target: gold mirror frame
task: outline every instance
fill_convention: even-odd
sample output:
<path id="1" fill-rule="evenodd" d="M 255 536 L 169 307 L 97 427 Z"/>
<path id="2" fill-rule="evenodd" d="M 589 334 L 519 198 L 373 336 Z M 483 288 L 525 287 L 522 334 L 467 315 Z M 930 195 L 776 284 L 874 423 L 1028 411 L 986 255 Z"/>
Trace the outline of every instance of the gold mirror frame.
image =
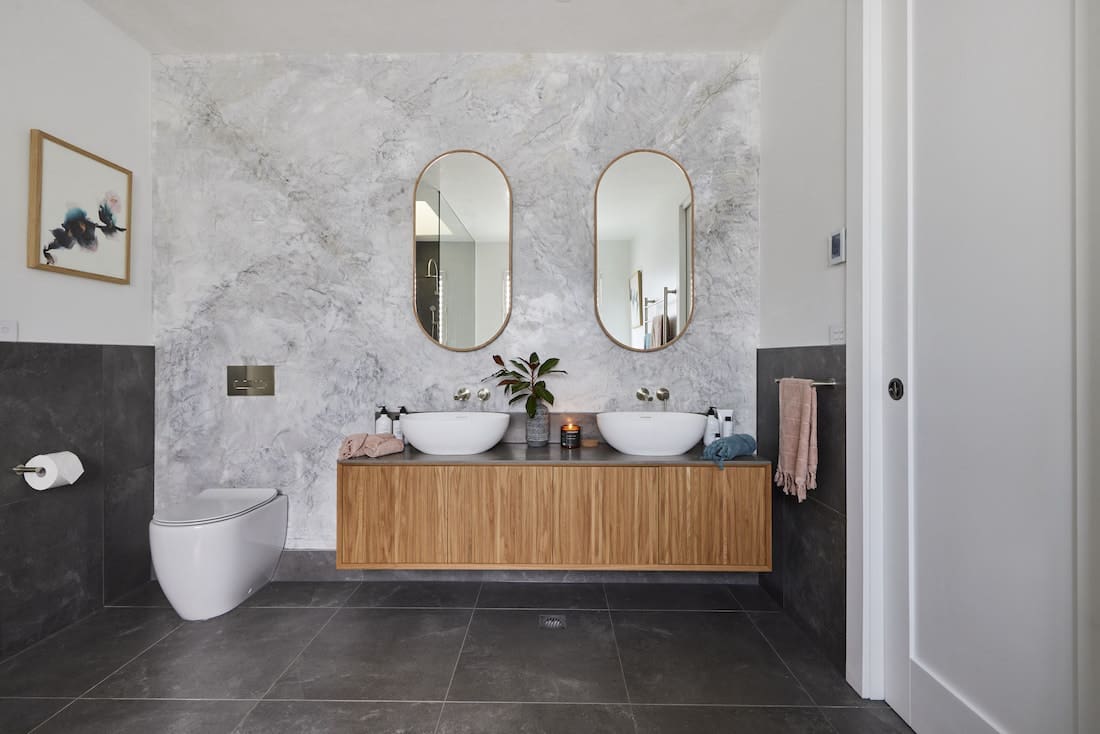
<path id="1" fill-rule="evenodd" d="M 513 304 L 513 239 L 514 201 L 510 182 L 502 167 L 491 157 L 473 149 L 453 149 L 437 155 L 422 168 L 413 187 L 412 198 L 412 278 L 413 285 L 411 301 L 414 321 L 423 334 L 433 343 L 442 348 L 456 352 L 471 352 L 485 348 L 500 336 L 509 323 Z M 507 306 L 502 323 L 497 331 L 483 343 L 469 347 L 457 347 L 444 344 L 435 338 L 424 328 L 417 310 L 417 291 L 418 287 L 416 261 L 416 208 L 417 194 L 422 178 L 431 167 L 447 156 L 459 153 L 467 153 L 479 156 L 490 162 L 499 172 L 505 183 L 508 195 L 508 274 L 509 282 Z"/>
<path id="2" fill-rule="evenodd" d="M 594 269 L 593 270 L 593 306 L 598 324 L 605 334 L 614 344 L 628 350 L 641 353 L 651 353 L 660 351 L 676 343 L 686 332 L 694 317 L 696 294 L 694 275 L 695 243 L 695 199 L 693 183 L 686 170 L 680 162 L 672 156 L 660 150 L 642 148 L 627 151 L 617 156 L 606 165 L 597 180 L 593 196 Z M 673 339 L 659 346 L 640 349 L 623 343 L 608 331 L 601 317 L 598 298 L 599 286 L 599 189 L 605 175 L 621 158 L 637 153 L 651 153 L 665 157 L 679 168 L 688 184 L 691 204 L 691 228 L 688 257 L 690 296 L 689 312 L 686 320 Z"/>

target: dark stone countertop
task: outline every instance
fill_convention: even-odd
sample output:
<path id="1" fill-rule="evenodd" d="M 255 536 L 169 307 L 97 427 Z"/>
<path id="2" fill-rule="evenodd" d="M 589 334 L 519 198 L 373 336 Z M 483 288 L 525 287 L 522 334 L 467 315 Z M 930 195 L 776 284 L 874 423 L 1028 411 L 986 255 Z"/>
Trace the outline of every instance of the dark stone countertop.
<path id="1" fill-rule="evenodd" d="M 702 443 L 688 453 L 676 456 L 654 457 L 629 455 L 621 453 L 603 443 L 595 447 L 584 447 L 573 449 L 563 449 L 554 441 L 545 448 L 530 448 L 524 443 L 501 443 L 488 451 L 479 454 L 451 456 L 425 454 L 409 446 L 404 452 L 376 458 L 360 458 L 338 461 L 340 465 L 357 466 L 409 466 L 529 464 L 539 465 L 586 466 L 715 466 L 712 461 L 702 459 Z M 726 466 L 770 466 L 770 462 L 757 456 L 747 456 L 726 462 Z"/>

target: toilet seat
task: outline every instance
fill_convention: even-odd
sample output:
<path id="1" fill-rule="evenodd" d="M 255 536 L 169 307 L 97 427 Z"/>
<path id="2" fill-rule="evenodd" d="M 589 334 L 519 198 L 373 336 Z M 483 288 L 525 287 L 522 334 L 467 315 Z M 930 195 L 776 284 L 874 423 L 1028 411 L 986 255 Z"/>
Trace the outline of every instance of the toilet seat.
<path id="1" fill-rule="evenodd" d="M 203 490 L 193 498 L 168 506 L 155 513 L 152 522 L 161 526 L 186 526 L 206 524 L 223 521 L 242 515 L 271 502 L 277 497 L 277 490 L 269 488 L 212 489 Z"/>

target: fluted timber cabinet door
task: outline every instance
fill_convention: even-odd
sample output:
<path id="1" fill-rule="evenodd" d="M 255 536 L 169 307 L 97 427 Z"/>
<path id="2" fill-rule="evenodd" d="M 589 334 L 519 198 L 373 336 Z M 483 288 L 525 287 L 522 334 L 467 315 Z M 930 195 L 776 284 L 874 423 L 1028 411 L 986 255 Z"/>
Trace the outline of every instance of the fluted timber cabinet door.
<path id="1" fill-rule="evenodd" d="M 549 467 L 448 466 L 445 497 L 447 525 L 447 561 L 452 564 L 497 565 L 544 565 L 558 562 L 554 531 L 552 472 Z"/>
<path id="2" fill-rule="evenodd" d="M 660 521 L 660 565 L 679 567 L 711 567 L 771 570 L 771 490 L 767 466 L 718 469 L 711 467 L 671 467 L 659 469 Z"/>
<path id="3" fill-rule="evenodd" d="M 557 505 L 558 535 L 562 565 L 650 566 L 658 562 L 658 469 L 651 467 L 554 467 L 554 485 Z"/>

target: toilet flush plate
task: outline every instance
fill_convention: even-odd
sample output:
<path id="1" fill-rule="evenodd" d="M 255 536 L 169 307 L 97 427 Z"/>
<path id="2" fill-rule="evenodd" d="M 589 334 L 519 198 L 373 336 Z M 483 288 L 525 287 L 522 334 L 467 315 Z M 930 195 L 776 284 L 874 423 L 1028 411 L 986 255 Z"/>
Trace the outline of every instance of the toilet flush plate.
<path id="1" fill-rule="evenodd" d="M 275 377 L 273 365 L 231 365 L 226 368 L 227 396 L 273 396 L 275 392 Z"/>

